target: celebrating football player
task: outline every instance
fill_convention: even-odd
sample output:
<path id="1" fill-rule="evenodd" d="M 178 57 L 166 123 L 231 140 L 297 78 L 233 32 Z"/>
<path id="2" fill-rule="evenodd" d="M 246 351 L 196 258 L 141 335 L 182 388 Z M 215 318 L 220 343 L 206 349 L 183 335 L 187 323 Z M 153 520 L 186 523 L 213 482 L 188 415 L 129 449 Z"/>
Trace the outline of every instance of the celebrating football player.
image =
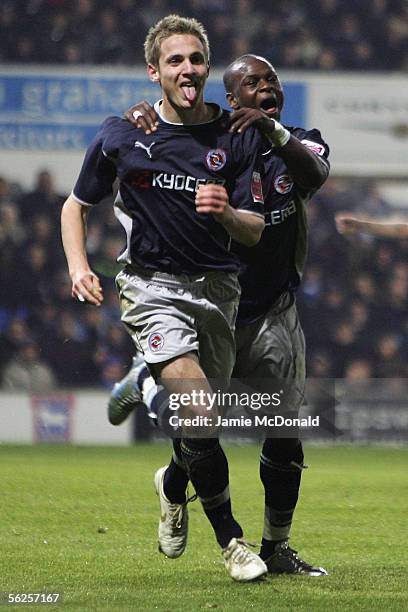
<path id="1" fill-rule="evenodd" d="M 292 385 L 293 412 L 298 411 L 303 400 L 305 381 L 305 344 L 295 305 L 295 292 L 301 280 L 307 249 L 306 204 L 329 174 L 328 147 L 317 129 L 307 130 L 302 128 L 284 126 L 279 122 L 285 98 L 281 84 L 273 65 L 264 58 L 249 54 L 236 59 L 225 71 L 224 80 L 228 101 L 233 111 L 230 118 L 230 132 L 242 133 L 250 126 L 256 126 L 271 144 L 263 153 L 266 171 L 263 183 L 265 202 L 265 228 L 258 244 L 250 249 L 234 241 L 232 249 L 240 257 L 241 267 L 239 279 L 242 289 L 235 334 L 237 350 L 233 376 L 260 380 L 273 379 L 286 381 Z M 275 438 L 264 440 L 260 461 L 260 475 L 265 491 L 264 529 L 260 554 L 270 572 L 321 576 L 328 573 L 322 568 L 315 567 L 302 560 L 288 544 L 293 515 L 296 507 L 304 462 L 302 443 L 298 437 Z M 140 390 L 144 380 L 147 391 L 144 398 L 151 413 L 160 405 L 150 383 L 146 381 L 146 374 L 140 354 L 128 375 L 116 385 L 109 403 L 110 422 L 121 423 L 141 399 Z M 173 503 L 174 533 L 183 538 L 188 537 L 178 517 L 186 515 L 185 494 L 188 478 L 179 447 L 181 443 L 175 439 L 173 458 L 165 473 L 165 493 Z M 126 118 L 148 134 L 155 134 L 158 127 L 157 111 L 146 102 L 141 102 L 127 111 Z"/>

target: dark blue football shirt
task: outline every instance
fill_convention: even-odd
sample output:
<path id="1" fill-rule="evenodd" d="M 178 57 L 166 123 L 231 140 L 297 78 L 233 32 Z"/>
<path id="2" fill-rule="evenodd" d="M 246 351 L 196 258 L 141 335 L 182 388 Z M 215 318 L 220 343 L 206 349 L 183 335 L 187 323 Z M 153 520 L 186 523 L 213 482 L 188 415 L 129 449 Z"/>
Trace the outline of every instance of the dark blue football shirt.
<path id="1" fill-rule="evenodd" d="M 125 229 L 127 238 L 126 248 L 119 258 L 122 262 L 133 263 L 143 268 L 176 274 L 195 274 L 215 270 L 234 272 L 239 270 L 239 259 L 230 249 L 230 236 L 221 224 L 215 221 L 211 214 L 198 214 L 195 209 L 195 194 L 199 184 L 218 183 L 224 185 L 228 191 L 231 207 L 264 216 L 261 182 L 264 162 L 261 153 L 264 148 L 260 134 L 253 127 L 242 134 L 228 133 L 228 112 L 214 105 L 217 115 L 215 119 L 204 124 L 186 125 L 168 123 L 159 116 L 159 127 L 155 133 L 148 135 L 120 117 L 110 117 L 105 120 L 87 151 L 79 177 L 72 194 L 81 204 L 94 205 L 112 192 L 113 183 L 118 179 L 119 189 L 115 202 L 115 214 Z"/>
<path id="2" fill-rule="evenodd" d="M 307 252 L 307 233 L 306 204 L 314 193 L 303 190 L 294 184 L 284 161 L 281 157 L 274 155 L 273 148 L 263 154 L 265 163 L 264 188 L 265 210 L 265 228 L 258 244 L 251 248 L 234 242 L 232 248 L 239 257 L 241 262 L 240 282 L 242 291 L 236 326 L 241 326 L 252 322 L 266 314 L 275 301 L 287 290 L 295 290 L 299 284 L 302 275 Z M 291 133 L 319 157 L 327 168 L 327 175 L 330 168 L 328 159 L 329 147 L 323 140 L 319 131 L 288 127 Z"/>

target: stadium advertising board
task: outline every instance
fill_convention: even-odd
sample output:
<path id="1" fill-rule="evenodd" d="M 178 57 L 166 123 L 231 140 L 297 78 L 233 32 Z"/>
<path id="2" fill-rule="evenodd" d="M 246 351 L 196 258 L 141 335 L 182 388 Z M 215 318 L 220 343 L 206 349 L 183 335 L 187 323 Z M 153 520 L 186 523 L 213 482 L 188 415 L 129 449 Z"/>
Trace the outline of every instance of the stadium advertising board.
<path id="1" fill-rule="evenodd" d="M 64 391 L 41 395 L 33 395 L 23 392 L 15 393 L 0 392 L 0 444 L 38 444 L 43 443 L 50 444 L 71 443 L 77 445 L 95 445 L 126 446 L 130 444 L 133 438 L 134 421 L 130 419 L 119 428 L 112 427 L 106 418 L 101 417 L 101 410 L 107 401 L 107 392 L 100 391 L 90 392 L 76 390 L 68 393 Z"/>
<path id="2" fill-rule="evenodd" d="M 30 186 L 37 171 L 46 166 L 52 171 L 61 190 L 70 191 L 83 158 L 83 153 L 95 134 L 100 123 L 109 115 L 120 115 L 134 103 L 143 99 L 153 102 L 159 97 L 158 86 L 148 81 L 144 70 L 130 71 L 83 69 L 79 70 L 39 69 L 0 70 L 0 164 L 8 178 Z M 301 125 L 305 123 L 304 111 L 305 89 L 301 82 L 291 82 L 286 85 L 285 121 L 290 124 Z M 221 73 L 216 73 L 206 87 L 206 98 L 227 107 Z"/>
<path id="3" fill-rule="evenodd" d="M 408 79 L 404 77 L 387 76 L 383 75 L 363 77 L 360 75 L 340 76 L 334 77 L 313 77 L 308 84 L 308 124 L 319 127 L 331 146 L 330 158 L 334 174 L 397 177 L 406 177 L 408 164 Z"/>
<path id="4" fill-rule="evenodd" d="M 109 115 L 120 115 L 135 102 L 144 99 L 153 102 L 157 97 L 157 86 L 144 77 L 105 76 L 83 76 L 60 74 L 4 74 L 0 74 L 0 149 L 23 150 L 83 150 L 91 141 L 99 124 Z M 287 86 L 287 122 L 295 124 L 303 123 L 302 85 L 294 83 Z M 207 86 L 206 97 L 226 107 L 224 89 L 219 77 Z"/>
<path id="5" fill-rule="evenodd" d="M 35 396 L 31 398 L 31 402 L 33 418 L 33 438 L 35 442 L 42 443 L 67 443 L 71 442 L 72 436 L 72 422 L 73 400 L 73 396 L 60 394 L 52 396 Z"/>

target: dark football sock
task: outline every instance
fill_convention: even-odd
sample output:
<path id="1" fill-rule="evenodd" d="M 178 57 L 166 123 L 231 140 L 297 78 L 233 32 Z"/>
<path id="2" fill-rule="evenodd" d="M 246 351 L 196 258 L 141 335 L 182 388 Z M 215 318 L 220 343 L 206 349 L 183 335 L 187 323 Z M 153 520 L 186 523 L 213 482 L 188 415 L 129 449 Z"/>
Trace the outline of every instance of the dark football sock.
<path id="1" fill-rule="evenodd" d="M 260 460 L 260 475 L 265 491 L 265 503 L 263 536 L 260 556 L 265 559 L 271 556 L 277 543 L 288 539 L 298 498 L 303 464 L 303 454 L 301 441 L 293 439 L 267 439 L 264 443 Z"/>
<path id="2" fill-rule="evenodd" d="M 180 439 L 173 439 L 173 456 L 169 465 L 164 475 L 163 487 L 164 493 L 168 500 L 173 503 L 184 503 L 186 500 L 186 491 L 189 480 L 186 469 L 184 465 L 181 449 L 180 447 L 181 441 Z"/>
<path id="3" fill-rule="evenodd" d="M 214 530 L 217 541 L 222 548 L 226 547 L 232 538 L 240 538 L 243 534 L 241 527 L 233 517 L 228 484 L 229 480 L 228 463 L 224 453 L 217 439 L 184 439 L 181 444 L 184 461 L 188 467 L 188 473 L 202 504 L 204 511 Z"/>

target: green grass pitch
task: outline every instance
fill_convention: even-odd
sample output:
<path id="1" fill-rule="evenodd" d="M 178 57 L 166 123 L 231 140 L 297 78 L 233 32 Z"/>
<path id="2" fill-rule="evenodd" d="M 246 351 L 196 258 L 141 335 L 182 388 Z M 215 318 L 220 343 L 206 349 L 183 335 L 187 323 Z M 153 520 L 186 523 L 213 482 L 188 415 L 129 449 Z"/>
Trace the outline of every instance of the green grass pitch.
<path id="1" fill-rule="evenodd" d="M 186 553 L 178 560 L 169 560 L 157 552 L 156 532 L 159 513 L 151 479 L 155 470 L 169 460 L 170 448 L 166 443 L 122 448 L 33 447 L 0 446 L 0 592 L 63 592 L 64 599 L 60 609 L 87 611 L 112 610 L 135 611 L 156 610 L 167 612 L 213 609 L 223 611 L 366 611 L 386 610 L 390 612 L 408 610 L 407 579 L 407 487 L 408 449 L 380 448 L 306 448 L 306 461 L 311 467 L 304 472 L 300 501 L 295 517 L 291 543 L 305 559 L 327 568 L 331 576 L 319 578 L 297 577 L 268 577 L 264 582 L 249 584 L 234 583 L 226 574 L 214 537 L 198 502 L 190 504 L 190 537 Z M 231 490 L 235 514 L 243 526 L 247 540 L 261 542 L 263 495 L 258 475 L 258 446 L 229 446 L 226 451 L 230 461 Z M 57 609 L 50 605 L 32 606 L 24 605 L 7 609 Z"/>

